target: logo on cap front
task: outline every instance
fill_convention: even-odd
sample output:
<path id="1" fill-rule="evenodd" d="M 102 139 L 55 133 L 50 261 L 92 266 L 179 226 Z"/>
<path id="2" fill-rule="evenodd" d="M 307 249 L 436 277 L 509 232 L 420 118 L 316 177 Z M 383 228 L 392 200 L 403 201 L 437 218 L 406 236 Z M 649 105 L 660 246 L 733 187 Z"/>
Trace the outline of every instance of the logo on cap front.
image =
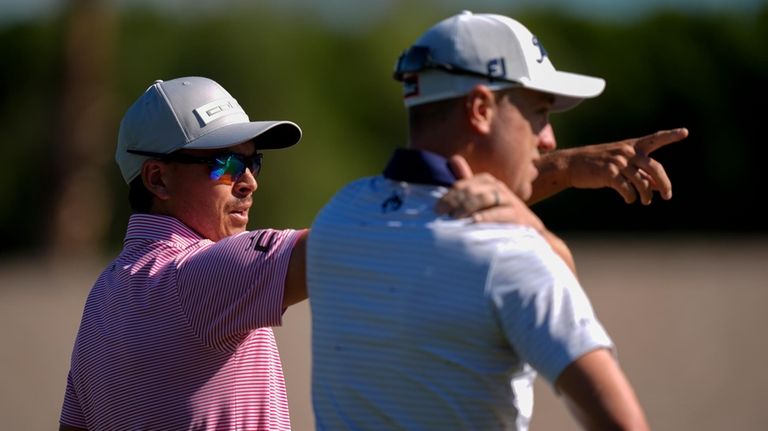
<path id="1" fill-rule="evenodd" d="M 245 112 L 234 98 L 228 98 L 224 99 L 220 99 L 209 103 L 193 110 L 203 124 L 204 126 L 224 116 L 234 114 L 241 114 L 245 115 Z"/>

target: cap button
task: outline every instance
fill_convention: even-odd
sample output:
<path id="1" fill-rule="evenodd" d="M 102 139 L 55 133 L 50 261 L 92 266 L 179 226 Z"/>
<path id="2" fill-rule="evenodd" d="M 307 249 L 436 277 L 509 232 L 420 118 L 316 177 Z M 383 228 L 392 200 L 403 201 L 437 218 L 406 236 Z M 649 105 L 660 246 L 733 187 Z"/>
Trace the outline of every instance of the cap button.
<path id="1" fill-rule="evenodd" d="M 473 13 L 471 11 L 467 10 L 462 10 L 460 14 L 461 15 L 472 15 Z"/>
<path id="2" fill-rule="evenodd" d="M 159 79 L 157 80 L 155 80 L 153 84 L 158 84 L 163 83 L 163 80 Z"/>

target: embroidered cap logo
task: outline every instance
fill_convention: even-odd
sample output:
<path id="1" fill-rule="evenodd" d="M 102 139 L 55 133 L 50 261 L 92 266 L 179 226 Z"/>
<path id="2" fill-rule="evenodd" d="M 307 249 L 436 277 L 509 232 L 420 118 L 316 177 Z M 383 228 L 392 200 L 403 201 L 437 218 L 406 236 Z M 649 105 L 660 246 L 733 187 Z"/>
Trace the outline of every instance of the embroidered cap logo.
<path id="1" fill-rule="evenodd" d="M 543 45 L 539 41 L 536 36 L 533 36 L 532 42 L 534 46 L 535 46 L 539 49 L 541 57 L 535 61 L 539 62 L 537 63 L 542 63 L 544 60 L 548 55 L 546 50 Z"/>
<path id="2" fill-rule="evenodd" d="M 245 112 L 234 98 L 227 98 L 214 101 L 193 110 L 204 126 L 217 119 L 224 116 L 234 114 L 240 114 L 245 115 Z"/>
<path id="3" fill-rule="evenodd" d="M 503 56 L 495 59 L 490 60 L 487 64 L 487 72 L 488 76 L 496 78 L 506 78 L 506 69 L 504 60 Z"/>

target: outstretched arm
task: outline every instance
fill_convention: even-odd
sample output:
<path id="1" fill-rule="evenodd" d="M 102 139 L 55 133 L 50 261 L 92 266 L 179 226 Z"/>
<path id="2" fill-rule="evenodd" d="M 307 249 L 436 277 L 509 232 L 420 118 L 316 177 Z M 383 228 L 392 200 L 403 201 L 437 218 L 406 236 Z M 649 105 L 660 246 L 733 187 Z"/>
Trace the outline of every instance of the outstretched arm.
<path id="1" fill-rule="evenodd" d="M 533 204 L 570 187 L 592 189 L 610 187 L 617 191 L 627 203 L 634 203 L 638 197 L 645 206 L 651 203 L 654 191 L 658 191 L 663 199 L 670 199 L 672 195 L 672 186 L 663 166 L 657 161 L 650 157 L 651 153 L 659 148 L 681 140 L 688 136 L 688 130 L 684 128 L 660 131 L 646 136 L 608 143 L 558 150 L 543 154 L 536 164 L 540 174 L 533 185 L 533 193 L 528 203 Z"/>

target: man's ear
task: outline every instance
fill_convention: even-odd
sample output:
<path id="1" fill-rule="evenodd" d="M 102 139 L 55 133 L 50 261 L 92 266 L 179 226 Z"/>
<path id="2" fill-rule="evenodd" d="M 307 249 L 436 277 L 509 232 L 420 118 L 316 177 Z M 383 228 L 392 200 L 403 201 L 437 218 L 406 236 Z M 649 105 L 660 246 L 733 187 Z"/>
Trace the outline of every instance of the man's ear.
<path id="1" fill-rule="evenodd" d="M 486 135 L 491 132 L 491 123 L 496 112 L 496 101 L 494 93 L 486 86 L 478 84 L 467 95 L 465 101 L 465 115 L 472 130 L 479 134 Z"/>
<path id="2" fill-rule="evenodd" d="M 141 172 L 142 180 L 145 188 L 153 194 L 157 198 L 161 200 L 167 200 L 170 196 L 167 183 L 167 175 L 168 165 L 162 161 L 150 159 L 144 162 Z"/>

